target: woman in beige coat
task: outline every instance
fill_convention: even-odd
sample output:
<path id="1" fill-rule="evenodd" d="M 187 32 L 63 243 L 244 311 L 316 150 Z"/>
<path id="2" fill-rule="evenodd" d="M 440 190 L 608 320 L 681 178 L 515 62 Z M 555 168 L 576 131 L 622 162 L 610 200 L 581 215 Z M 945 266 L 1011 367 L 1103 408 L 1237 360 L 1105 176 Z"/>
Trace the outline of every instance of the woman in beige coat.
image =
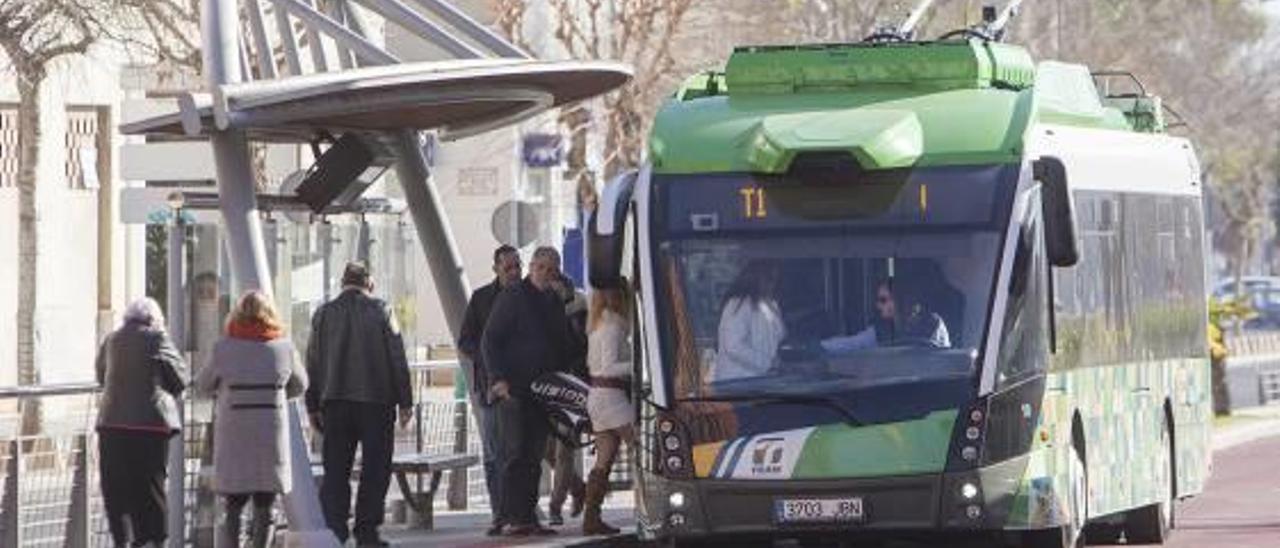
<path id="1" fill-rule="evenodd" d="M 286 407 L 288 400 L 303 394 L 308 383 L 305 370 L 296 358 L 293 346 L 283 334 L 280 320 L 269 298 L 257 291 L 250 291 L 241 298 L 227 321 L 226 336 L 215 343 L 210 361 L 199 373 L 196 383 L 199 392 L 216 397 L 214 436 L 214 491 L 225 496 L 226 508 L 223 532 L 232 545 L 238 545 L 242 511 L 251 497 L 254 503 L 253 520 L 250 529 L 252 546 L 265 547 L 271 523 L 271 510 L 276 494 L 291 490 L 291 474 Z"/>

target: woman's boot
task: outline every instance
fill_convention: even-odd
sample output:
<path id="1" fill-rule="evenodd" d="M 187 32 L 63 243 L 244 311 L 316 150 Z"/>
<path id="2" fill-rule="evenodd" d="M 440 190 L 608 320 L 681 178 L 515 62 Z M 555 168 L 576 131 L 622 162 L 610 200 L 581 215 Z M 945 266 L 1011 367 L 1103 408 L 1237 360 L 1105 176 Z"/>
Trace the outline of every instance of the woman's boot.
<path id="1" fill-rule="evenodd" d="M 583 534 L 587 536 L 600 535 L 617 535 L 621 530 L 610 526 L 601 519 L 601 507 L 608 488 L 608 470 L 592 469 L 589 475 L 585 490 L 585 505 L 583 517 Z"/>
<path id="2" fill-rule="evenodd" d="M 260 507 L 255 504 L 252 521 L 250 527 L 250 546 L 254 548 L 267 548 L 272 525 L 272 506 Z"/>
<path id="3" fill-rule="evenodd" d="M 237 547 L 240 545 L 241 533 L 241 513 L 237 507 L 235 512 L 230 511 L 226 512 L 223 517 L 223 529 L 222 533 L 224 537 L 223 543 L 216 545 L 220 547 Z"/>

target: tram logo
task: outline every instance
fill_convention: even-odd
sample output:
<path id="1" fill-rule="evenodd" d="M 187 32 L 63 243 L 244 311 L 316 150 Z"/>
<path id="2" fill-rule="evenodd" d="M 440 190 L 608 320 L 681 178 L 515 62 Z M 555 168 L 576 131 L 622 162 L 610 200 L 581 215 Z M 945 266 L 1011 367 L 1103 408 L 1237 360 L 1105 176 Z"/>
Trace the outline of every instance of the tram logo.
<path id="1" fill-rule="evenodd" d="M 756 440 L 753 448 L 752 459 L 753 464 L 752 469 L 752 474 L 774 474 L 782 472 L 782 463 L 786 448 L 786 439 L 779 437 L 766 437 Z"/>

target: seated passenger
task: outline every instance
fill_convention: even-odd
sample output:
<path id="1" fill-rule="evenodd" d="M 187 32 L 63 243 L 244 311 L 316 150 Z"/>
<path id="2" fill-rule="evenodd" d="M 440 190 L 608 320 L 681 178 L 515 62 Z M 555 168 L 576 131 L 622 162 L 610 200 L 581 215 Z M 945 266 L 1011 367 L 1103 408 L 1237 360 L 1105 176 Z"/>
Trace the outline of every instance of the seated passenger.
<path id="1" fill-rule="evenodd" d="M 858 333 L 851 336 L 830 338 L 822 341 L 821 345 L 825 351 L 832 353 L 845 353 L 870 348 L 889 346 L 904 342 L 940 349 L 951 347 L 948 330 L 941 317 L 918 304 L 911 306 L 909 312 L 904 315 L 898 313 L 897 298 L 893 289 L 891 280 L 887 279 L 878 283 L 876 303 L 877 317 L 870 326 Z"/>
<path id="2" fill-rule="evenodd" d="M 718 352 L 708 376 L 709 382 L 714 382 L 763 375 L 775 365 L 779 346 L 785 337 L 786 331 L 780 308 L 774 295 L 778 277 L 777 268 L 762 262 L 753 262 L 746 266 L 729 289 L 724 299 L 718 329 Z"/>

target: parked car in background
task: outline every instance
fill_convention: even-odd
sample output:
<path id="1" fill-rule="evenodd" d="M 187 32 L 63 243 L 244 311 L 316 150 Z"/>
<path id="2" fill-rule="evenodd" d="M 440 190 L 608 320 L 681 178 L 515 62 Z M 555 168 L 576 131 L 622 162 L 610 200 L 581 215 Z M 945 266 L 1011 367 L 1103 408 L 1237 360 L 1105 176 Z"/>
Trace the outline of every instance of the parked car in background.
<path id="1" fill-rule="evenodd" d="M 1239 279 L 1239 283 L 1243 286 L 1241 293 L 1245 295 L 1251 295 L 1260 291 L 1280 290 L 1280 277 L 1274 276 L 1244 276 Z M 1237 281 L 1235 277 L 1227 277 L 1216 282 L 1213 287 L 1212 295 L 1220 299 L 1235 296 L 1237 292 L 1236 285 Z"/>

